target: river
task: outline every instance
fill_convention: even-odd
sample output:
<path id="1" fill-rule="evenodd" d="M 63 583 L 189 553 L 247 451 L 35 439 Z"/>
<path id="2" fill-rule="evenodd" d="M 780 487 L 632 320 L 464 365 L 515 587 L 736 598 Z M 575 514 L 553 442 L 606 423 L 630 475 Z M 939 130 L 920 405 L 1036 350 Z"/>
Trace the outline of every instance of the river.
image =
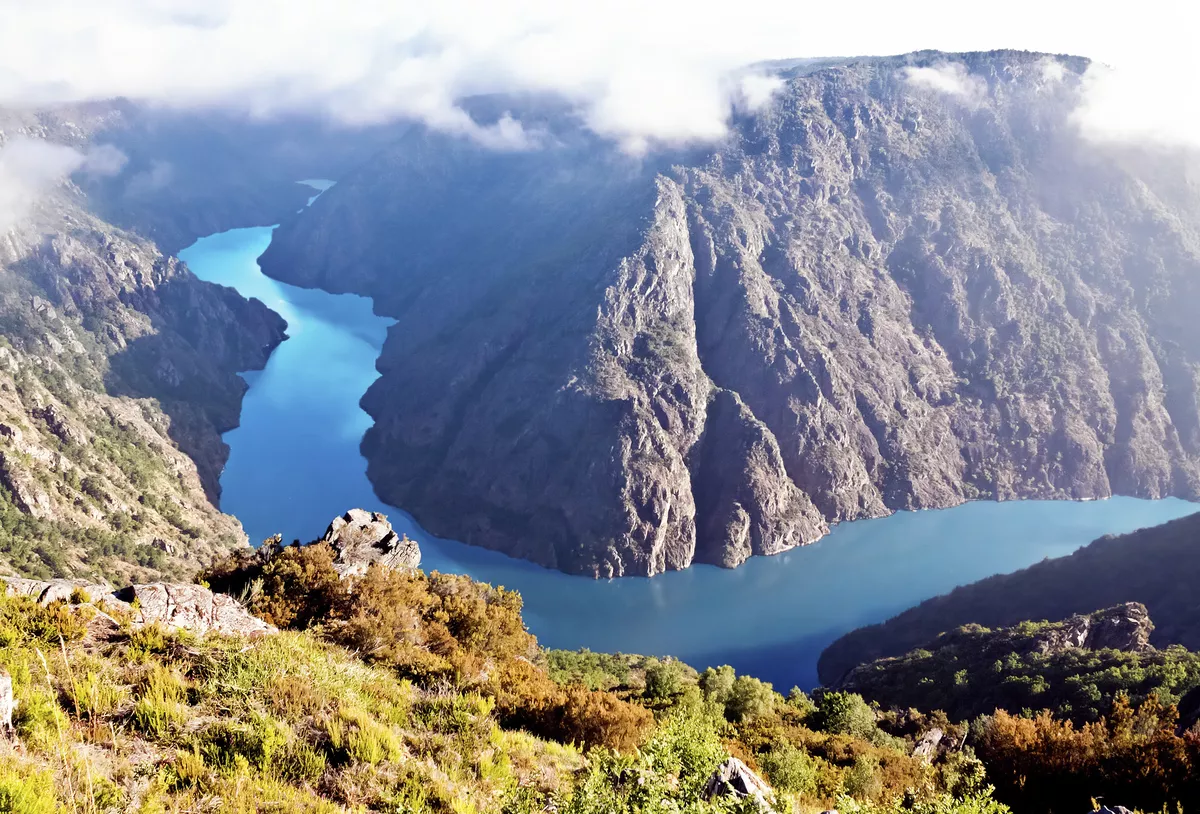
<path id="1" fill-rule="evenodd" d="M 402 511 L 381 503 L 367 479 L 358 444 L 372 420 L 359 406 L 361 396 L 378 375 L 374 365 L 391 320 L 374 314 L 369 298 L 299 288 L 265 277 L 256 262 L 271 240 L 273 227 L 236 229 L 202 238 L 179 254 L 197 276 L 261 300 L 288 320 L 288 338 L 274 351 L 264 370 L 243 374 L 249 384 L 239 427 L 224 435 L 232 451 L 221 479 L 221 509 L 238 517 L 254 543 L 280 532 L 285 540 L 318 538 L 332 519 L 353 506 L 387 513 L 395 528 L 420 542 L 425 569 L 460 573 L 522 591 L 528 625 L 544 646 L 675 655 L 698 667 L 726 663 L 775 683 L 779 689 L 816 684 L 816 659 L 827 643 L 855 626 L 875 622 L 958 585 L 1071 552 L 1102 534 L 1126 532 L 1188 514 L 1198 507 L 1180 500 L 1149 501 L 1126 498 L 1087 502 L 1033 501 L 972 503 L 948 510 L 896 514 L 892 517 L 841 524 L 817 544 L 768 558 L 756 557 L 735 571 L 702 565 L 654 577 L 600 581 L 570 576 L 480 549 L 432 537 Z M 307 182 L 319 190 L 328 184 Z"/>

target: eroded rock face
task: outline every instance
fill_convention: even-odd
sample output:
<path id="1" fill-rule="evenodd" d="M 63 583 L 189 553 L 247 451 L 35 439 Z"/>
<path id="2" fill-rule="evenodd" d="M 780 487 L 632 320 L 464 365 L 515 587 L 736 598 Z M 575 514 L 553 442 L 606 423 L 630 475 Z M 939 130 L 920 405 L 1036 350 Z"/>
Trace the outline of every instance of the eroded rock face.
<path id="1" fill-rule="evenodd" d="M 334 564 L 341 577 L 363 575 L 373 562 L 391 568 L 418 568 L 422 554 L 416 542 L 396 534 L 385 515 L 360 509 L 352 509 L 342 516 L 334 519 L 321 540 L 331 545 L 336 552 Z"/>
<path id="2" fill-rule="evenodd" d="M 261 262 L 268 273 L 301 284 L 373 295 L 378 308 L 396 318 L 363 405 L 375 420 L 362 445 L 377 492 L 434 532 L 571 572 L 600 575 L 651 574 L 701 561 L 729 565 L 817 539 L 832 522 L 987 498 L 1200 497 L 1200 323 L 1192 314 L 1200 293 L 1200 200 L 1170 161 L 1135 163 L 1083 142 L 1073 121 L 1086 61 L 999 52 L 856 60 L 818 70 L 794 69 L 766 109 L 735 120 L 730 138 L 715 149 L 629 162 L 555 121 L 556 148 L 518 155 L 492 155 L 419 130 L 345 179 L 278 233 Z M 914 82 L 907 69 L 958 64 L 975 90 L 970 100 Z"/>

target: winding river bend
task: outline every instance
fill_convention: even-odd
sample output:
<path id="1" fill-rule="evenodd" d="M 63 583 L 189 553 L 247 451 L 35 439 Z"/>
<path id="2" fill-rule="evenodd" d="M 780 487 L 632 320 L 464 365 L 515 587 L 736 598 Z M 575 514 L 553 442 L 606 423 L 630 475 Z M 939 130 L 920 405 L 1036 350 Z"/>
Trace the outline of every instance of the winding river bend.
<path id="1" fill-rule="evenodd" d="M 1038 501 L 968 504 L 948 510 L 912 513 L 842 524 L 814 545 L 726 570 L 704 565 L 656 577 L 598 581 L 566 575 L 480 549 L 432 537 L 403 512 L 380 502 L 367 478 L 358 445 L 371 420 L 359 407 L 360 397 L 378 374 L 374 366 L 391 320 L 374 314 L 369 298 L 297 288 L 265 277 L 256 262 L 271 240 L 273 227 L 235 229 L 203 238 L 179 253 L 197 276 L 261 300 L 288 320 L 288 339 L 277 348 L 263 371 L 244 374 L 249 384 L 239 427 L 224 436 L 232 451 L 222 478 L 222 509 L 238 517 L 254 542 L 280 532 L 286 540 L 319 538 L 330 520 L 353 506 L 386 512 L 396 528 L 420 542 L 425 569 L 460 573 L 522 591 L 529 626 L 545 646 L 675 655 L 698 667 L 726 663 L 774 682 L 779 689 L 816 684 L 815 659 L 830 641 L 854 627 L 884 619 L 924 599 L 976 579 L 1025 567 L 1047 557 L 1065 555 L 1099 536 L 1156 524 L 1197 510 L 1196 505 L 1178 500 L 1147 501 L 1125 498 L 1083 503 Z M 304 182 L 320 191 L 328 182 Z"/>

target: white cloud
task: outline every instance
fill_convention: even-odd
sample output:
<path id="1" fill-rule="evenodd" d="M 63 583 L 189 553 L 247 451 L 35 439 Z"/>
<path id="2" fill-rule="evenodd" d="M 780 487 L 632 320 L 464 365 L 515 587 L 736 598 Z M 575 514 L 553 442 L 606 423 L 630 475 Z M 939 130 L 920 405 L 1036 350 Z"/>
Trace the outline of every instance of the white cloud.
<path id="1" fill-rule="evenodd" d="M 124 97 L 182 106 L 229 106 L 261 114 L 314 110 L 352 124 L 407 117 L 508 150 L 534 146 L 539 138 L 511 119 L 484 127 L 462 112 L 460 101 L 471 94 L 503 91 L 553 94 L 573 105 L 587 126 L 632 148 L 721 137 L 733 105 L 755 106 L 769 100 L 769 81 L 736 80 L 742 67 L 761 60 L 806 56 L 900 53 L 929 47 L 950 51 L 1014 48 L 1088 55 L 1131 71 L 1129 81 L 1096 80 L 1082 124 L 1105 137 L 1167 133 L 1191 139 L 1196 122 L 1190 90 L 1198 71 L 1181 57 L 1178 73 L 1161 71 L 1165 55 L 1189 55 L 1200 11 L 1179 0 L 1142 0 L 1135 14 L 1100 14 L 1091 0 L 1012 0 L 1002 9 L 974 13 L 956 0 L 867 0 L 855 6 L 788 0 L 740 0 L 735 10 L 716 0 L 609 0 L 603 4 L 552 0 L 169 0 L 0 0 L 0 106 Z M 950 74 L 922 74 L 915 81 L 954 94 L 963 92 Z M 1149 117 L 1136 127 L 1122 122 L 1133 111 Z M 1172 98 L 1186 113 L 1155 104 Z"/>
<path id="2" fill-rule="evenodd" d="M 88 147 L 80 170 L 88 175 L 95 177 L 112 177 L 120 174 L 128 162 L 128 156 L 118 148 L 110 144 L 99 144 Z"/>
<path id="3" fill-rule="evenodd" d="M 908 67 L 903 71 L 907 81 L 915 86 L 953 97 L 968 106 L 974 107 L 981 103 L 987 94 L 987 84 L 979 77 L 971 75 L 963 64 L 955 62 L 941 62 L 932 66 L 916 67 Z"/>
<path id="4" fill-rule="evenodd" d="M 1093 65 L 1085 74 L 1083 83 L 1084 103 L 1075 111 L 1074 119 L 1084 136 L 1094 142 L 1125 144 L 1146 143 L 1163 147 L 1200 149 L 1200 100 L 1196 93 L 1197 77 L 1191 64 L 1160 65 L 1137 65 L 1116 69 L 1103 65 Z"/>
<path id="5" fill-rule="evenodd" d="M 738 108 L 752 113 L 762 110 L 769 104 L 776 93 L 783 87 L 784 83 L 780 77 L 762 73 L 750 73 L 742 76 L 738 84 L 738 93 L 734 101 Z"/>
<path id="6" fill-rule="evenodd" d="M 175 172 L 173 165 L 169 162 L 160 160 L 153 160 L 149 169 L 138 172 L 130 178 L 125 189 L 126 194 L 132 197 L 144 196 L 167 186 L 174 180 Z"/>
<path id="7" fill-rule="evenodd" d="M 85 164 L 87 158 L 76 149 L 24 137 L 17 137 L 10 140 L 0 151 L 0 234 L 5 233 L 23 219 L 41 195 Z"/>

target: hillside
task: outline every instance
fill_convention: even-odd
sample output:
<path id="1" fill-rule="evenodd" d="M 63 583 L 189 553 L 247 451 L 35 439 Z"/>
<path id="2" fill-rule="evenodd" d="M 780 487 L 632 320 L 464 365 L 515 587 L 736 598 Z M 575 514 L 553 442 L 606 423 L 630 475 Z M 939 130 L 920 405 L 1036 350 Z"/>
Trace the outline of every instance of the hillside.
<path id="1" fill-rule="evenodd" d="M 1079 728 L 1047 711 L 1026 719 L 998 711 L 964 726 L 942 712 L 871 707 L 857 694 L 839 691 L 777 693 L 770 685 L 725 666 L 697 672 L 675 660 L 540 649 L 521 621 L 521 596 L 458 576 L 372 566 L 338 575 L 339 547 L 320 542 L 307 546 L 270 545 L 233 555 L 204 574 L 214 587 L 240 595 L 246 606 L 196 585 L 141 585 L 109 595 L 97 586 L 18 587 L 24 595 L 0 596 L 0 716 L 14 712 L 12 737 L 0 739 L 0 803 L 19 811 L 391 811 L 419 814 L 462 812 L 617 814 L 662 810 L 709 814 L 808 814 L 833 807 L 862 814 L 1037 814 L 1081 810 L 1097 795 L 1151 812 L 1195 801 L 1200 736 L 1177 732 L 1175 712 L 1152 697 L 1136 705 L 1117 698 L 1109 712 Z"/>
<path id="2" fill-rule="evenodd" d="M 939 708 L 954 720 L 969 720 L 1000 708 L 1019 715 L 1023 710 L 1050 709 L 1058 717 L 1083 725 L 1105 716 L 1122 693 L 1139 706 L 1153 694 L 1163 705 L 1182 705 L 1181 712 L 1192 721 L 1200 710 L 1200 657 L 1179 645 L 1159 651 L 1148 643 L 1154 626 L 1143 605 L 1132 603 L 1058 622 L 1023 622 L 1017 626 L 994 630 L 971 624 L 951 631 L 902 656 L 877 660 L 852 669 L 836 686 L 887 707 Z"/>
<path id="3" fill-rule="evenodd" d="M 1024 53 L 928 54 L 781 69 L 782 87 L 766 107 L 736 115 L 730 137 L 717 147 L 630 158 L 541 108 L 523 119 L 545 137 L 542 150 L 497 153 L 418 128 L 344 178 L 309 210 L 284 223 L 263 260 L 265 271 L 290 283 L 368 294 L 396 320 L 378 364 L 382 375 L 362 402 L 376 422 L 363 442 L 372 481 L 383 499 L 412 513 L 430 531 L 570 572 L 603 576 L 653 574 L 699 562 L 730 566 L 818 539 L 835 522 L 976 499 L 1200 496 L 1200 332 L 1188 306 L 1200 293 L 1199 201 L 1171 160 L 1106 152 L 1082 142 L 1072 121 L 1085 60 Z"/>
<path id="4" fill-rule="evenodd" d="M 18 801 L 20 811 L 50 811 L 58 800 L 70 811 L 215 810 L 462 812 L 613 814 L 662 808 L 706 814 L 763 812 L 756 801 L 709 782 L 720 766 L 738 754 L 772 778 L 764 794 L 779 811 L 814 810 L 840 801 L 868 814 L 892 812 L 906 794 L 920 813 L 1006 812 L 982 786 L 979 762 L 966 754 L 912 757 L 912 739 L 886 734 L 860 699 L 846 706 L 840 696 L 815 704 L 797 692 L 785 699 L 763 683 L 725 668 L 698 675 L 676 663 L 641 659 L 643 679 L 614 693 L 552 680 L 540 663 L 545 659 L 520 620 L 521 597 L 462 577 L 371 567 L 365 574 L 338 580 L 331 548 L 321 543 L 238 555 L 207 574 L 215 583 L 234 589 L 253 580 L 250 608 L 289 631 L 258 628 L 248 636 L 165 629 L 82 589 L 43 606 L 23 596 L 0 597 L 0 661 L 18 702 L 14 722 L 19 748 L 0 740 L 0 805 Z"/>
<path id="5" fill-rule="evenodd" d="M 989 628 L 1009 627 L 1025 620 L 1056 620 L 1128 602 L 1143 603 L 1156 623 L 1150 641 L 1160 649 L 1176 643 L 1200 651 L 1200 608 L 1194 588 L 1200 578 L 1200 513 L 1126 535 L 1102 537 L 1069 556 L 1047 560 L 1012 574 L 994 576 L 926 601 L 881 624 L 857 629 L 835 641 L 822 654 L 817 669 L 822 682 L 831 686 L 855 666 L 887 657 L 898 656 L 933 641 L 939 634 L 973 623 Z"/>
<path id="6" fill-rule="evenodd" d="M 284 322 L 259 302 L 244 300 L 234 291 L 200 282 L 177 259 L 163 255 L 153 244 L 96 217 L 84 192 L 67 178 L 57 177 L 30 191 L 16 222 L 2 224 L 0 239 L 0 573 L 144 578 L 159 574 L 189 574 L 215 554 L 247 543 L 238 521 L 218 511 L 219 475 L 229 452 L 219 435 L 237 425 L 245 384 L 237 372 L 263 367 L 271 349 L 283 338 Z M 70 144 L 86 150 L 80 127 L 65 119 L 0 111 L 0 144 L 55 145 L 30 155 L 59 155 Z"/>

